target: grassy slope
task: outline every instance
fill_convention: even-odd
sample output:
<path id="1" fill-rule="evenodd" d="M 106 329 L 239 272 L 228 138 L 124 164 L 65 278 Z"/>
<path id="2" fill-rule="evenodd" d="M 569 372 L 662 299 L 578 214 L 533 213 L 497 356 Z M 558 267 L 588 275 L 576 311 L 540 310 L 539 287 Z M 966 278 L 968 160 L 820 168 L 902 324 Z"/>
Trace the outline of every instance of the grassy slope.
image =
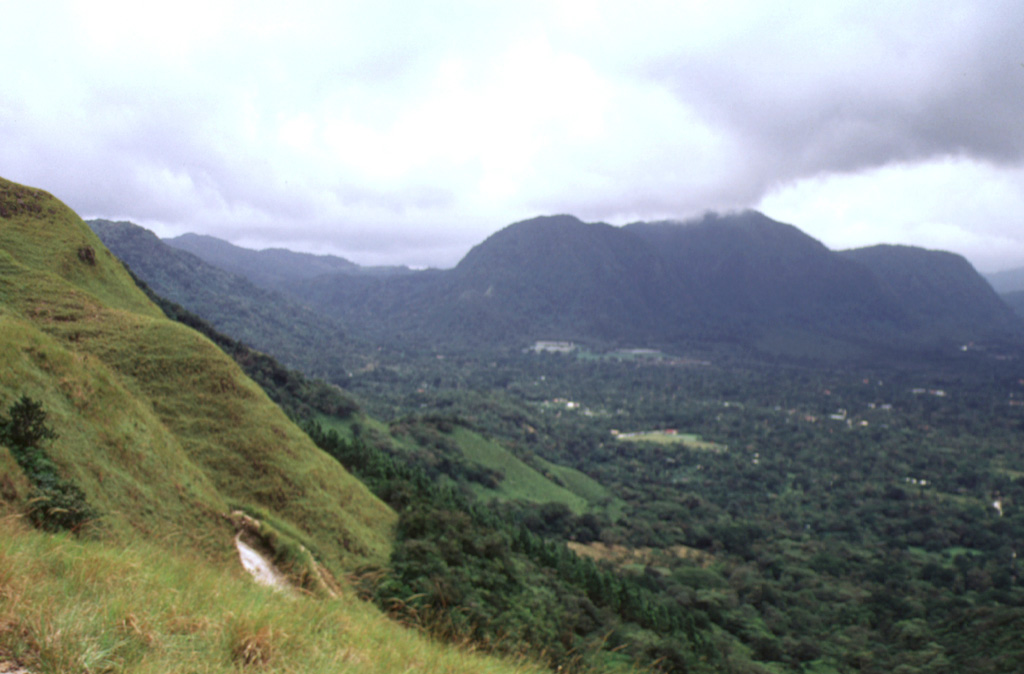
<path id="1" fill-rule="evenodd" d="M 549 475 L 560 484 L 573 493 L 583 497 L 592 507 L 599 506 L 604 507 L 607 515 L 613 523 L 623 515 L 626 504 L 622 499 L 615 497 L 609 489 L 583 472 L 573 468 L 553 463 L 537 456 L 537 463 L 544 468 L 545 476 Z"/>
<path id="2" fill-rule="evenodd" d="M 240 570 L 231 570 L 188 553 L 168 554 L 166 547 L 140 540 L 125 548 L 30 531 L 11 519 L 0 517 L 0 662 L 11 658 L 35 672 L 234 673 L 242 671 L 387 673 L 417 671 L 460 674 L 538 672 L 539 668 L 478 656 L 460 648 L 438 646 L 416 632 L 383 619 L 374 607 L 348 595 L 334 601 L 299 600 L 253 584 Z"/>
<path id="3" fill-rule="evenodd" d="M 614 499 L 609 491 L 599 483 L 580 471 L 536 457 L 537 464 L 543 468 L 543 473 L 516 457 L 498 442 L 464 427 L 458 427 L 449 435 L 465 458 L 485 468 L 501 472 L 505 476 L 496 490 L 477 483 L 470 484 L 476 496 L 486 502 L 492 499 L 502 501 L 519 500 L 531 503 L 562 503 L 578 514 L 603 508 L 613 520 L 621 515 L 624 504 L 620 499 Z M 385 445 L 399 451 L 415 451 L 416 446 L 413 441 L 392 436 L 387 426 L 363 414 L 346 421 L 323 415 L 317 419 L 326 428 L 333 429 L 346 438 L 353 438 L 353 423 L 359 422 L 365 437 L 374 437 Z"/>
<path id="4" fill-rule="evenodd" d="M 8 355 L 0 379 L 0 404 L 7 406 L 23 392 L 42 400 L 60 437 L 51 448 L 55 459 L 82 487 L 113 528 L 185 536 L 216 552 L 230 555 L 231 535 L 223 515 L 234 505 L 254 505 L 270 511 L 315 539 L 327 565 L 337 571 L 357 563 L 386 560 L 392 513 L 335 462 L 318 450 L 235 364 L 204 337 L 165 318 L 134 285 L 122 266 L 71 211 L 45 193 L 3 182 L 0 186 L 0 200 L 9 216 L 0 221 L 0 303 L 4 325 L 0 346 Z M 80 259 L 79 250 L 91 247 L 96 262 Z"/>
<path id="5" fill-rule="evenodd" d="M 226 514 L 235 505 L 250 505 L 292 530 L 334 571 L 386 560 L 395 515 L 335 462 L 318 450 L 238 367 L 203 336 L 168 320 L 138 291 L 120 264 L 71 211 L 44 192 L 0 180 L 0 410 L 24 393 L 42 402 L 59 437 L 46 448 L 66 477 L 76 482 L 103 517 L 87 540 L 28 530 L 17 514 L 30 486 L 6 449 L 0 446 L 0 662 L 12 658 L 38 672 L 229 672 L 270 667 L 277 672 L 517 671 L 511 664 L 438 645 L 387 621 L 372 607 L 347 596 L 338 600 L 286 599 L 251 583 L 238 563 Z"/>
<path id="6" fill-rule="evenodd" d="M 557 484 L 521 460 L 514 456 L 497 442 L 465 428 L 457 428 L 452 435 L 466 458 L 487 468 L 500 471 L 504 476 L 496 490 L 488 489 L 480 485 L 473 485 L 477 494 L 481 499 L 497 498 L 501 500 L 520 500 L 537 503 L 554 502 L 564 504 L 577 514 L 581 514 L 589 509 L 587 499 Z"/>

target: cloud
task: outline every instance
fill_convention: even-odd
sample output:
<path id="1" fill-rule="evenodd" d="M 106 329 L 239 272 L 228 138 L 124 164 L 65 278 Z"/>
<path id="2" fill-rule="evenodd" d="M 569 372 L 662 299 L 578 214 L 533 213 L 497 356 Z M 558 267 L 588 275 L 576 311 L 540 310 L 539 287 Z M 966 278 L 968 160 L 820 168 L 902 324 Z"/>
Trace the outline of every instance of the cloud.
<path id="1" fill-rule="evenodd" d="M 1008 171 L 995 165 L 962 158 L 948 157 L 912 165 L 892 165 L 856 174 L 831 174 L 793 182 L 766 195 L 758 207 L 797 226 L 835 250 L 883 243 L 915 245 L 955 251 L 965 255 L 982 271 L 989 272 L 1019 265 L 1024 247 L 1024 229 L 1020 225 L 1020 215 L 1024 210 L 1024 166 Z"/>
<path id="2" fill-rule="evenodd" d="M 949 155 L 967 156 L 1003 164 L 1019 164 L 1024 152 L 1024 118 L 1014 112 L 1024 106 L 1024 74 L 1018 45 L 1021 9 L 1004 2 L 981 7 L 952 2 L 884 4 L 833 2 L 786 12 L 752 11 L 700 47 L 654 58 L 642 71 L 694 108 L 698 115 L 728 134 L 745 150 L 746 166 L 736 167 L 735 176 L 746 185 L 748 200 L 755 201 L 773 185 L 822 173 L 853 172 L 901 162 L 918 162 Z"/>
<path id="3" fill-rule="evenodd" d="M 448 265 L 498 227 L 538 213 L 566 212 L 615 223 L 761 205 L 773 216 L 813 214 L 824 239 L 840 239 L 851 223 L 826 220 L 823 199 L 847 203 L 885 193 L 888 209 L 873 209 L 872 219 L 924 246 L 949 242 L 978 259 L 1016 239 L 971 213 L 1020 213 L 1019 189 L 1013 188 L 1024 161 L 1024 63 L 1018 35 L 1024 8 L 1008 0 L 875 3 L 847 0 L 824 3 L 653 1 L 637 4 L 570 0 L 493 5 L 467 1 L 245 3 L 229 0 L 163 4 L 94 0 L 6 7 L 10 25 L 0 56 L 17 64 L 0 84 L 0 175 L 49 189 L 84 215 L 129 218 L 167 233 L 195 230 L 257 245 L 294 245 L 351 255 L 356 261 Z M 1004 187 L 956 192 L 934 172 L 945 165 L 950 175 Z M 911 227 L 941 211 L 948 229 Z M 903 191 L 909 176 L 923 176 L 916 190 L 945 189 L 928 195 Z"/>

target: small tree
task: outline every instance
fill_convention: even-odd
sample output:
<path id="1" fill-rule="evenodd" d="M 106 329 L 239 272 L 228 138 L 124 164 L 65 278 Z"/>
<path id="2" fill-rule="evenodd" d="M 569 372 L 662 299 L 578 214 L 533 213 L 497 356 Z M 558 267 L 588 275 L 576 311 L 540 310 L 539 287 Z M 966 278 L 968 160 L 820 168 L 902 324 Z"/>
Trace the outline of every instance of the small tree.
<path id="1" fill-rule="evenodd" d="M 56 466 L 42 448 L 42 442 L 59 438 L 58 434 L 45 423 L 47 415 L 40 403 L 24 395 L 8 411 L 8 417 L 0 416 L 0 444 L 6 445 L 35 488 L 30 501 L 29 518 L 38 527 L 50 531 L 77 530 L 86 522 L 97 515 L 87 503 L 83 492 L 73 483 L 61 477 Z"/>
<path id="2" fill-rule="evenodd" d="M 60 437 L 46 423 L 47 414 L 43 409 L 41 403 L 34 401 L 26 395 L 22 396 L 9 410 L 9 418 L 0 417 L 0 442 L 13 450 L 23 450 L 31 447 L 38 448 L 43 440 L 52 440 Z"/>

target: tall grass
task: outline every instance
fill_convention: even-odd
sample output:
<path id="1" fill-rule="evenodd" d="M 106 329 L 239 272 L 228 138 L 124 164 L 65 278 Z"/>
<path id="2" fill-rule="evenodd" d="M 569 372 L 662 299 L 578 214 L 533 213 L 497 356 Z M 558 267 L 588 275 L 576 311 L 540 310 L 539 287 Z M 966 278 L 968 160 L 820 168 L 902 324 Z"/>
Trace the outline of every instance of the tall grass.
<path id="1" fill-rule="evenodd" d="M 140 541 L 123 548 L 33 531 L 9 515 L 0 520 L 0 656 L 10 658 L 34 672 L 117 672 L 160 673 L 266 671 L 278 672 L 495 672 L 541 672 L 540 668 L 525 662 L 512 663 L 433 642 L 414 631 L 397 626 L 349 593 L 331 601 L 285 595 L 257 585 L 234 563 L 213 564 L 193 553 L 170 554 L 166 548 Z"/>

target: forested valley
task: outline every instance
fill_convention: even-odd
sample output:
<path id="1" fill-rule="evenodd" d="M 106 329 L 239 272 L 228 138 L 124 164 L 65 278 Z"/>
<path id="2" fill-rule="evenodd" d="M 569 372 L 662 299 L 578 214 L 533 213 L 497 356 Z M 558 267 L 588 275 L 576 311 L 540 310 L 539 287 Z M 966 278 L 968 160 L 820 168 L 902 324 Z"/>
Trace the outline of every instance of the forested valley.
<path id="1" fill-rule="evenodd" d="M 169 316 L 205 332 L 297 419 L 319 446 L 354 473 L 399 514 L 394 551 L 387 565 L 363 568 L 350 579 L 363 596 L 405 624 L 474 648 L 536 659 L 561 672 L 635 668 L 682 672 L 1018 672 L 1024 663 L 1024 650 L 1015 643 L 1024 618 L 1017 554 L 1024 536 L 1024 455 L 1024 372 L 1017 340 L 967 342 L 953 348 L 877 352 L 877 358 L 837 359 L 827 339 L 816 347 L 798 335 L 782 353 L 815 355 L 772 357 L 726 341 L 700 343 L 693 351 L 625 347 L 604 341 L 476 348 L 454 336 L 450 347 L 348 340 L 345 367 L 331 365 L 332 352 L 320 350 L 293 361 L 319 364 L 313 372 L 331 381 L 299 373 L 217 331 L 203 319 L 154 295 Z M 252 335 L 261 334 L 261 313 L 232 313 Z M 161 256 L 135 256 L 161 270 Z M 211 323 L 222 318 L 205 304 Z"/>
<path id="2" fill-rule="evenodd" d="M 427 426 L 412 457 L 426 469 L 441 466 L 458 481 L 501 482 L 502 473 L 457 465 L 464 457 L 446 430 L 461 424 L 500 439 L 510 451 L 543 471 L 550 461 L 577 469 L 608 489 L 612 497 L 578 513 L 563 505 L 503 501 L 508 520 L 550 541 L 571 542 L 572 549 L 652 593 L 671 609 L 684 608 L 690 637 L 665 642 L 658 628 L 624 616 L 611 632 L 609 645 L 660 664 L 714 660 L 716 667 L 741 672 L 753 661 L 784 671 L 1017 671 L 1024 657 L 1012 640 L 1023 616 L 1016 557 L 1023 535 L 1021 434 L 1024 429 L 1024 381 L 980 359 L 966 367 L 880 372 L 823 371 L 757 366 L 727 370 L 663 359 L 589 359 L 568 355 L 525 355 L 465 369 L 466 380 L 445 391 L 420 388 L 390 399 L 397 426 Z M 428 531 L 404 531 L 421 555 L 397 568 L 410 577 L 428 578 L 439 569 Z M 645 607 L 657 616 L 658 603 Z"/>
<path id="3" fill-rule="evenodd" d="M 364 568 L 350 580 L 393 617 L 445 639 L 543 660 L 554 669 L 583 671 L 636 666 L 663 671 L 906 672 L 1019 671 L 1024 654 L 1015 637 L 1024 623 L 1024 595 L 1016 559 L 1024 534 L 1024 460 L 1019 449 L 1024 425 L 1024 385 L 1008 352 L 965 351 L 956 359 L 898 369 L 827 370 L 739 361 L 728 366 L 648 352 L 589 352 L 580 348 L 567 354 L 521 352 L 441 354 L 381 350 L 377 365 L 349 377 L 346 395 L 281 367 L 265 356 L 236 355 L 276 398 L 292 410 L 318 445 L 345 465 L 399 513 L 398 540 L 388 568 Z"/>

